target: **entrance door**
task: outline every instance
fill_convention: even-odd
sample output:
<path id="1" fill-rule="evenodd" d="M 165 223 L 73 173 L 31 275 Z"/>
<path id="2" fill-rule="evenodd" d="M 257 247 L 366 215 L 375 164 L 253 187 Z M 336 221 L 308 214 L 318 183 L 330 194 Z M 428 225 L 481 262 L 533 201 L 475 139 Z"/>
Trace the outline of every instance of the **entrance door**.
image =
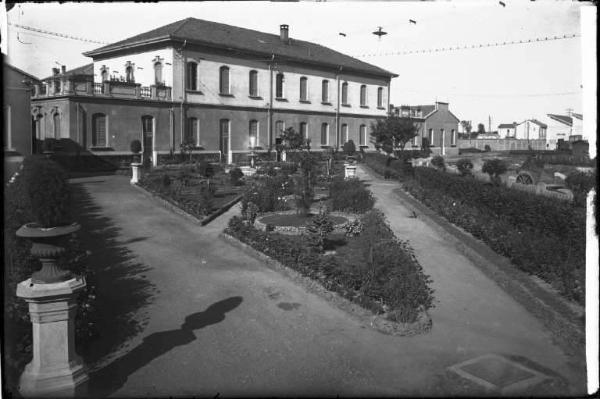
<path id="1" fill-rule="evenodd" d="M 229 120 L 225 119 L 220 119 L 220 132 L 219 149 L 221 153 L 221 162 L 225 162 L 229 163 L 228 155 L 229 153 Z"/>
<path id="2" fill-rule="evenodd" d="M 153 125 L 154 125 L 152 116 L 142 116 L 142 129 L 143 145 L 142 162 L 144 166 L 148 166 L 152 164 L 153 140 L 154 133 L 153 129 Z"/>

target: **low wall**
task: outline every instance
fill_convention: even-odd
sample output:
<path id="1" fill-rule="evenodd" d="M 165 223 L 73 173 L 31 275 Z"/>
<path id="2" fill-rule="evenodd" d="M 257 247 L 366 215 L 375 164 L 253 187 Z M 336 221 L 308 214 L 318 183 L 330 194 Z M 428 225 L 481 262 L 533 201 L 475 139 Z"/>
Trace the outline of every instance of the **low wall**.
<path id="1" fill-rule="evenodd" d="M 457 142 L 459 149 L 466 148 L 476 148 L 480 150 L 485 150 L 485 146 L 488 145 L 492 151 L 528 150 L 530 147 L 534 150 L 546 150 L 546 140 L 532 140 L 510 139 L 459 139 Z"/>

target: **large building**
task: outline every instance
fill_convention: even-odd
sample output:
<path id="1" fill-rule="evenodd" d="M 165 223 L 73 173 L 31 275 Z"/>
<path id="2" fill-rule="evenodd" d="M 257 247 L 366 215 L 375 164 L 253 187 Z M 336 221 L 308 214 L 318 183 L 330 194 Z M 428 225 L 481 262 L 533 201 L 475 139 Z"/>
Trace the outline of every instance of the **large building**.
<path id="1" fill-rule="evenodd" d="M 336 147 L 351 139 L 358 145 L 371 148 L 368 130 L 373 120 L 386 116 L 389 105 L 390 83 L 395 74 L 319 45 L 291 38 L 288 25 L 281 25 L 279 36 L 193 18 L 188 18 L 83 54 L 92 58 L 93 64 L 70 71 L 57 69 L 35 92 L 32 105 L 38 137 L 69 138 L 96 155 L 128 155 L 130 142 L 135 139 L 142 141 L 144 157 L 156 164 L 167 154 L 179 151 L 182 142 L 191 142 L 195 147 L 194 153 L 215 156 L 228 163 L 245 158 L 251 144 L 263 151 L 273 146 L 282 130 L 291 126 L 308 137 L 314 150 Z"/>
<path id="2" fill-rule="evenodd" d="M 418 133 L 411 142 L 405 148 L 420 148 L 426 140 L 434 154 L 447 155 L 458 155 L 457 139 L 459 119 L 450 111 L 448 103 L 440 102 L 436 102 L 432 105 L 404 105 L 399 107 L 395 107 L 392 112 L 398 116 L 411 118 L 418 127 Z"/>

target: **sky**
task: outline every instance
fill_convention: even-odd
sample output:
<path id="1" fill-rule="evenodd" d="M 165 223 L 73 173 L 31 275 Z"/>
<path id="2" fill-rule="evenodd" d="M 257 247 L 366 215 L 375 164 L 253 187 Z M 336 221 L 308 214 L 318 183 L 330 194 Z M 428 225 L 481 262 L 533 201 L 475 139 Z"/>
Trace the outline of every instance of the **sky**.
<path id="1" fill-rule="evenodd" d="M 504 7 L 497 0 L 425 2 L 400 1 L 380 2 L 341 1 L 315 2 L 202 2 L 162 3 L 82 3 L 48 4 L 22 3 L 7 13 L 8 40 L 3 41 L 3 50 L 12 64 L 38 77 L 50 76 L 52 67 L 64 64 L 70 69 L 92 61 L 80 54 L 103 45 L 42 34 L 15 27 L 16 24 L 108 43 L 123 39 L 187 17 L 194 17 L 277 34 L 281 23 L 290 25 L 290 37 L 315 42 L 396 73 L 400 76 L 391 81 L 391 104 L 432 104 L 436 101 L 448 102 L 451 110 L 459 119 L 472 121 L 473 126 L 483 122 L 487 131 L 490 120 L 493 131 L 501 123 L 520 122 L 529 118 L 545 119 L 547 113 L 564 114 L 568 108 L 583 113 L 582 94 L 583 90 L 582 61 L 583 52 L 595 52 L 595 46 L 582 46 L 581 37 L 514 45 L 414 54 L 390 54 L 404 51 L 496 43 L 569 35 L 581 35 L 580 14 L 581 3 L 570 1 L 525 1 L 503 0 Z M 372 34 L 380 25 L 387 34 L 380 38 Z"/>

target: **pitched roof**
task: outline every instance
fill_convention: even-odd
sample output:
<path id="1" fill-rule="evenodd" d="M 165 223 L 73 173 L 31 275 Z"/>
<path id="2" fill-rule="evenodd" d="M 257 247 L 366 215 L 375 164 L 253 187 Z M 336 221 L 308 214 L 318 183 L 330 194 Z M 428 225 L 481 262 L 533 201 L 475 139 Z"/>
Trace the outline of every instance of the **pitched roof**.
<path id="1" fill-rule="evenodd" d="M 572 126 L 572 119 L 570 116 L 553 114 L 547 114 L 548 116 L 549 117 L 554 120 L 562 123 L 568 126 Z"/>
<path id="2" fill-rule="evenodd" d="M 547 125 L 535 119 L 531 119 L 530 121 L 540 126 L 540 127 L 547 128 Z"/>
<path id="3" fill-rule="evenodd" d="M 436 110 L 435 105 L 403 105 L 399 107 L 402 109 L 407 109 L 416 111 L 421 110 L 422 112 L 423 117 L 424 117 L 430 114 Z"/>
<path id="4" fill-rule="evenodd" d="M 379 76 L 394 77 L 398 75 L 323 46 L 302 40 L 291 39 L 287 42 L 283 42 L 278 35 L 261 32 L 220 23 L 193 18 L 187 18 L 131 37 L 85 53 L 86 56 L 95 57 L 148 44 L 170 42 L 174 41 L 192 43 L 215 47 L 263 54 L 269 57 L 273 54 L 282 59 L 287 60 L 301 61 L 324 66 L 337 67 L 342 66 L 349 70 L 371 74 Z"/>
<path id="5" fill-rule="evenodd" d="M 4 66 L 13 70 L 19 73 L 32 80 L 39 82 L 41 80 L 40 79 L 12 65 L 7 62 L 5 58 L 3 61 L 4 62 Z"/>
<path id="6" fill-rule="evenodd" d="M 93 66 L 95 64 L 91 63 L 66 71 L 64 74 L 60 73 L 56 76 L 65 76 L 86 75 L 93 76 L 94 70 Z M 53 76 L 49 76 L 41 80 L 46 80 L 50 79 L 54 77 L 54 74 Z"/>
<path id="7" fill-rule="evenodd" d="M 510 123 L 508 124 L 502 124 L 498 125 L 499 130 L 500 129 L 505 128 L 514 128 L 516 127 L 516 123 Z"/>
<path id="8" fill-rule="evenodd" d="M 582 114 L 574 113 L 571 114 L 571 115 L 576 118 L 582 120 L 583 118 Z"/>

